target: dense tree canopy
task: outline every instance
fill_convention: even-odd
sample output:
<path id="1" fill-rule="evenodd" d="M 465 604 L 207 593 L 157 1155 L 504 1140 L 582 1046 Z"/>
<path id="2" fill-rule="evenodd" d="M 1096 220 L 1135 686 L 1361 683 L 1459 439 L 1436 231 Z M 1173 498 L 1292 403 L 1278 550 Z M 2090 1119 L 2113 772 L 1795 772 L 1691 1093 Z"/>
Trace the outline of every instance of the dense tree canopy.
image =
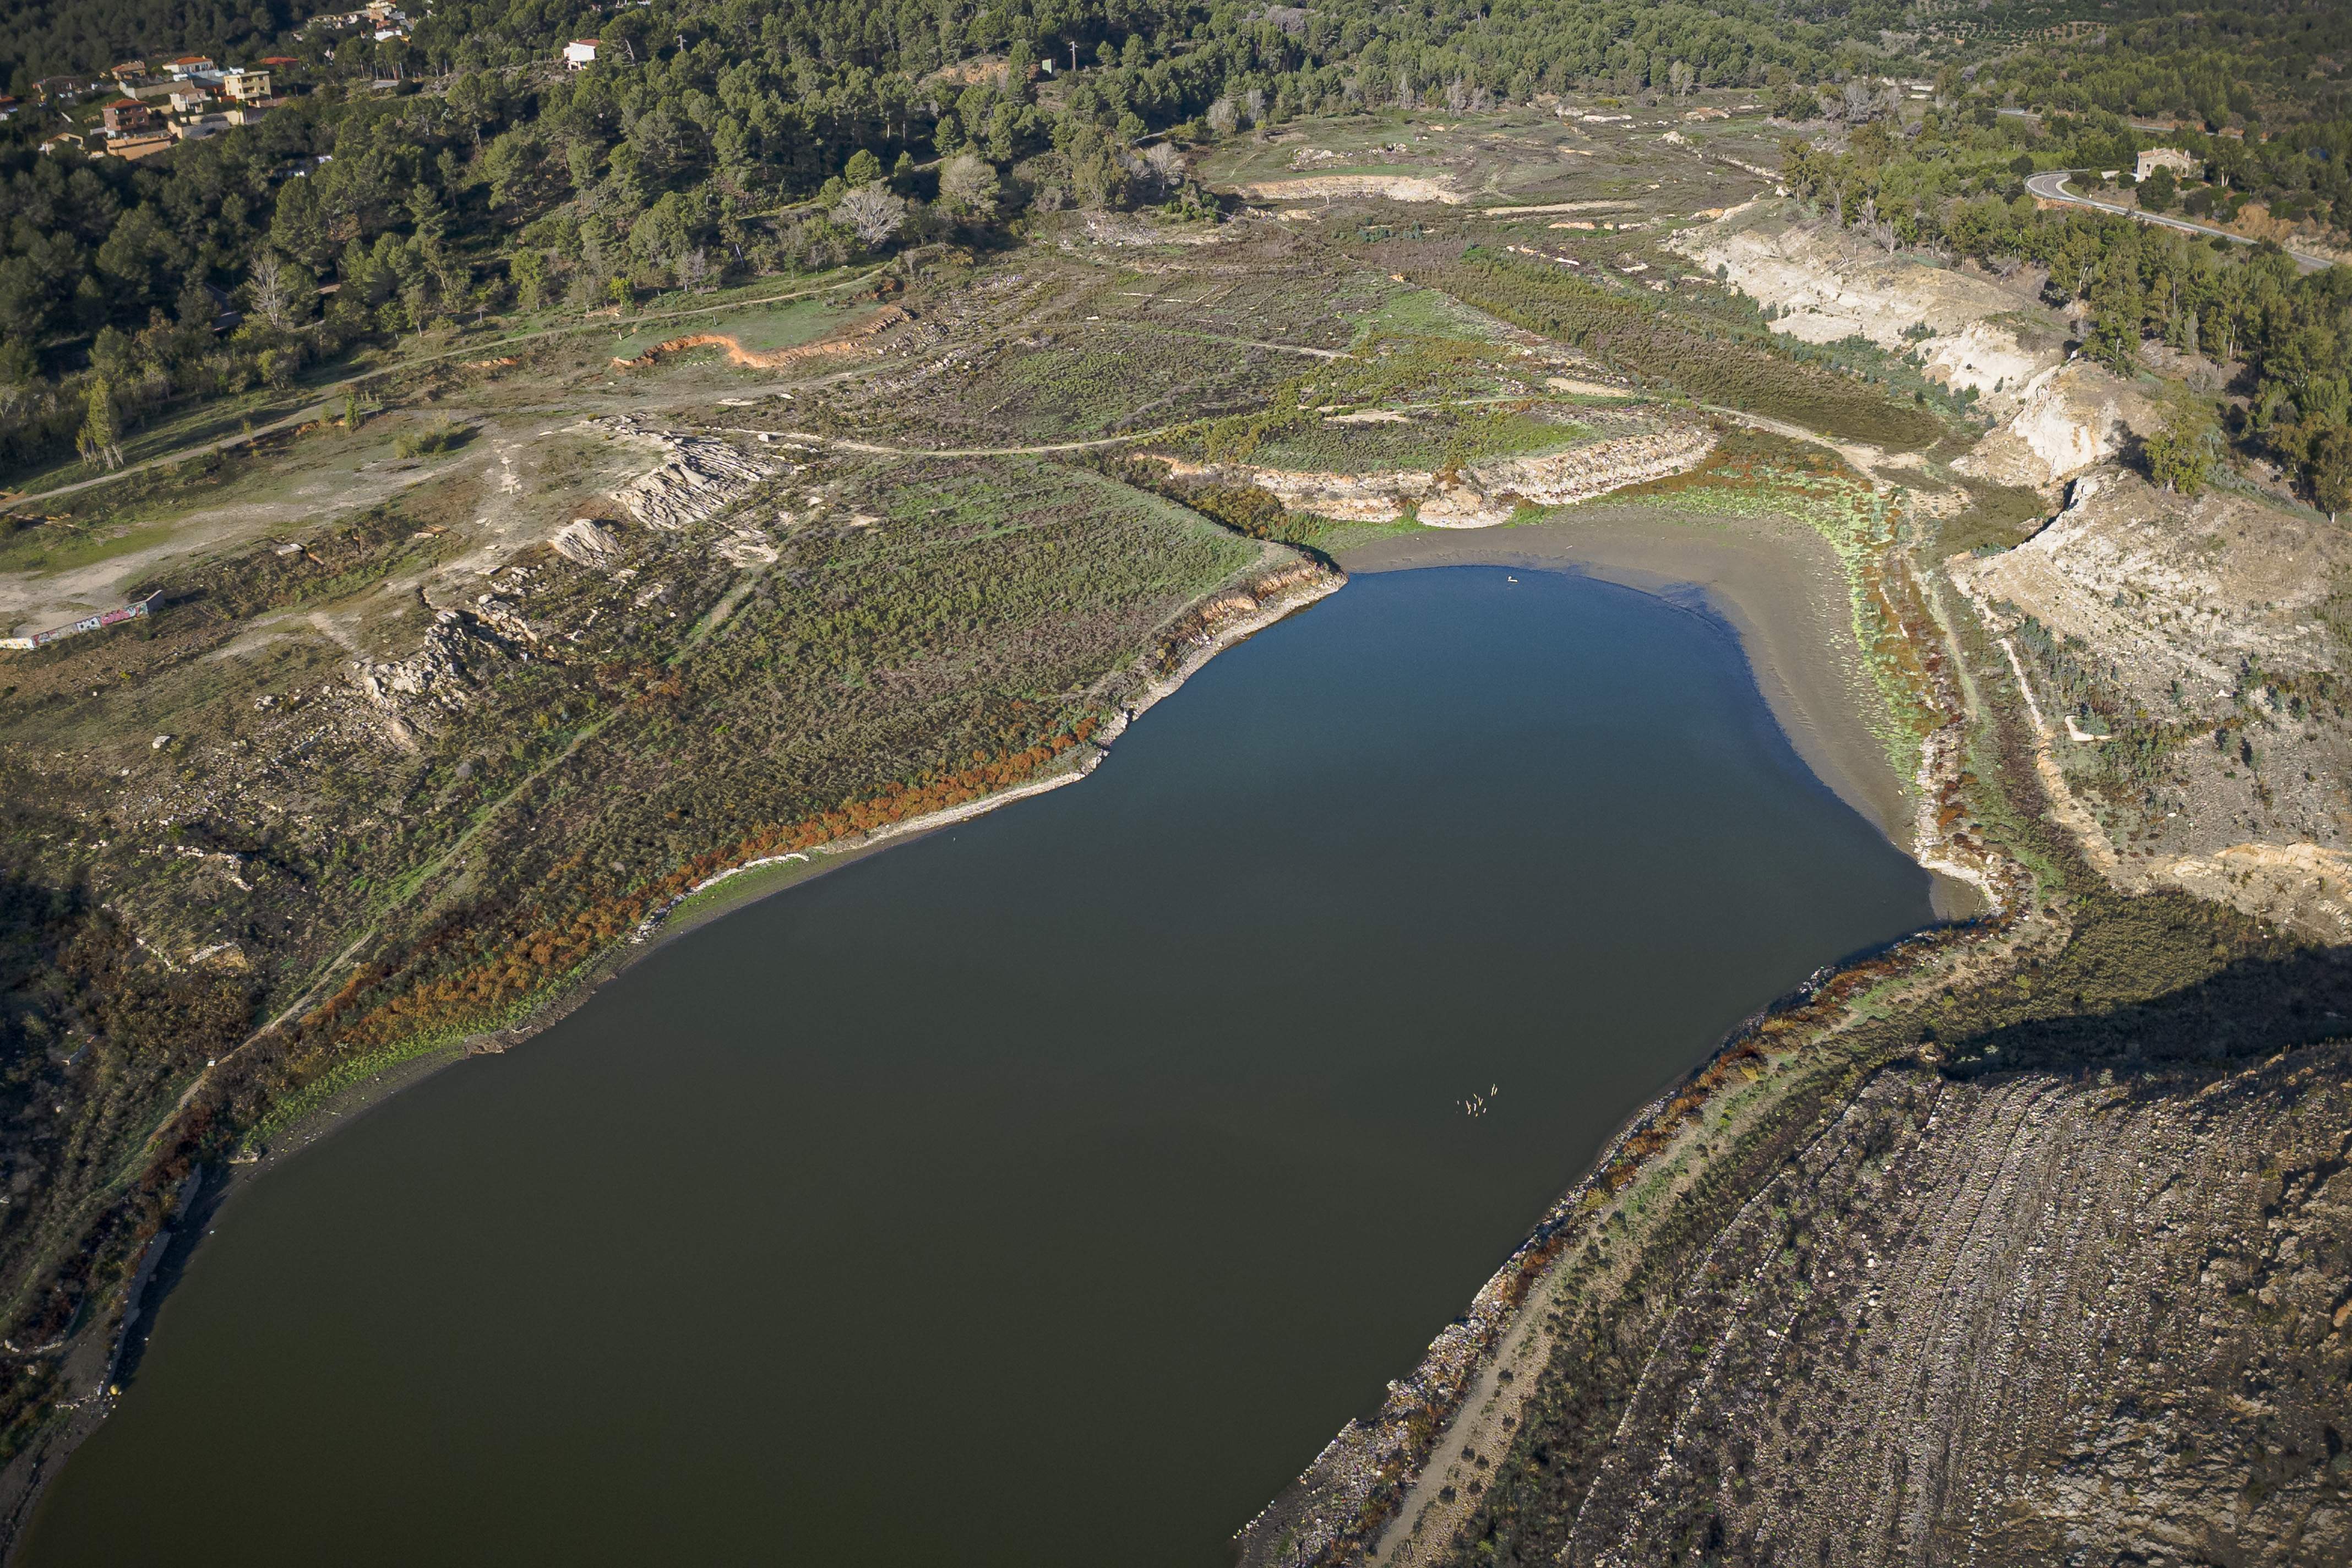
<path id="1" fill-rule="evenodd" d="M 447 0 L 417 15 L 412 37 L 292 26 L 278 0 L 232 9 L 184 0 L 142 23 L 123 5 L 20 5 L 9 20 L 17 76 L 69 61 L 85 72 L 132 50 L 279 48 L 307 62 L 286 75 L 301 92 L 257 125 L 133 164 L 34 147 L 54 118 L 37 110 L 0 130 L 0 461 L 12 468 L 65 451 L 90 421 L 89 383 L 104 379 L 109 418 L 132 428 L 167 402 L 290 376 L 309 359 L 474 311 L 605 303 L 635 290 L 848 256 L 1065 201 L 1190 200 L 1137 146 L 1169 130 L 1199 136 L 1316 112 L 1435 103 L 1457 112 L 1580 87 L 1633 93 L 1738 85 L 1768 95 L 1780 113 L 1839 121 L 1841 152 L 1791 151 L 1796 183 L 1896 243 L 2027 244 L 1994 222 L 2034 166 L 2126 163 L 2144 138 L 2125 115 L 2186 110 L 2209 126 L 2168 134 L 2210 165 L 2188 205 L 2266 196 L 2281 217 L 2352 218 L 2352 120 L 2338 92 L 2305 90 L 2311 50 L 2339 47 L 2352 24 L 2328 11 L 2148 16 L 2063 42 L 1939 42 L 1946 59 L 1928 116 L 1906 121 L 1887 78 L 1918 68 L 1917 18 L 1893 6 L 1627 0 L 1345 0 L 1310 9 L 1171 0 L 661 0 L 609 10 L 577 0 Z M 927 168 L 960 157 L 963 184 L 1009 174 L 984 203 L 941 192 Z M 225 301 L 252 305 L 257 268 L 270 272 L 272 310 L 252 311 L 233 339 L 214 335 Z M 555 63 L 563 41 L 592 33 L 603 41 L 597 64 L 572 73 Z M 887 226 L 879 195 L 841 206 L 851 188 L 879 185 L 909 206 Z M 2004 11 L 1969 14 L 1997 36 Z"/>

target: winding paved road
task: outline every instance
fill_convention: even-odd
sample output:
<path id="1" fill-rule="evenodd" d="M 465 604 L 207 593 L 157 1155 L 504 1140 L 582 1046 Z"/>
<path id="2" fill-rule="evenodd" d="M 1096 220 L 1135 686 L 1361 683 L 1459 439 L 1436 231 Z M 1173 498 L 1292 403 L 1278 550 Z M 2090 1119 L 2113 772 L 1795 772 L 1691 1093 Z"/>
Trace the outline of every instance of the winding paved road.
<path id="1" fill-rule="evenodd" d="M 2080 206 L 2208 237 L 2217 237 L 2240 245 L 2254 245 L 2258 241 L 2220 228 L 2189 220 L 2083 197 L 2067 191 L 2066 184 L 2073 171 L 2062 170 L 2032 174 L 2024 182 L 2029 192 L 2039 198 L 2065 205 Z M 2312 255 L 2288 250 L 2300 269 L 2307 272 L 2323 270 L 2335 264 Z"/>

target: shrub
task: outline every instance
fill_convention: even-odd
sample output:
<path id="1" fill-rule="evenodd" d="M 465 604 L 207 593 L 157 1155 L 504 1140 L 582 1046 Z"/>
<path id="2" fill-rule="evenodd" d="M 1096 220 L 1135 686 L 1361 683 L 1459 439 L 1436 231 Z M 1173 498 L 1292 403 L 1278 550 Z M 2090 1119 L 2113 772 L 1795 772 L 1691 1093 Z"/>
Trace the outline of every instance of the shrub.
<path id="1" fill-rule="evenodd" d="M 444 419 L 420 431 L 403 432 L 395 440 L 395 451 L 400 458 L 408 458 L 441 454 L 456 449 L 471 436 L 470 428 L 456 421 Z"/>

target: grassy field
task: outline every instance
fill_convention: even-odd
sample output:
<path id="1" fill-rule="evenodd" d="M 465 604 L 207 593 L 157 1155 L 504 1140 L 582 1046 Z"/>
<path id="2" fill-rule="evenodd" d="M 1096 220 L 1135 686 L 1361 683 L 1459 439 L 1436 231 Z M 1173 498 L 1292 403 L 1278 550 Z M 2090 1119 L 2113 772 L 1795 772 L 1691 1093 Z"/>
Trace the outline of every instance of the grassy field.
<path id="1" fill-rule="evenodd" d="M 773 305 L 750 304 L 679 321 L 665 321 L 647 325 L 614 340 L 613 356 L 625 359 L 637 356 L 656 344 L 688 333 L 704 331 L 729 336 L 749 351 L 770 351 L 796 346 L 825 335 L 850 319 L 819 300 L 803 300 Z"/>

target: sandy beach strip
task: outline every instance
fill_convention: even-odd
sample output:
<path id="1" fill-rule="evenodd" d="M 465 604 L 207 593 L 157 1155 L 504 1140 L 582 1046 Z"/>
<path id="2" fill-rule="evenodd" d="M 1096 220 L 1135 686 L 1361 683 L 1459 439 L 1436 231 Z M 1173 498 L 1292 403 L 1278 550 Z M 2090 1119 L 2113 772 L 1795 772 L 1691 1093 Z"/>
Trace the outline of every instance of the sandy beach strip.
<path id="1" fill-rule="evenodd" d="M 1837 556 L 1827 542 L 1801 523 L 1777 519 L 1680 513 L 1652 506 L 1602 503 L 1580 509 L 1567 519 L 1528 525 L 1394 535 L 1340 551 L 1336 560 L 1349 574 L 1469 564 L 1576 572 L 1669 597 L 1679 588 L 1694 588 L 1737 632 L 1762 693 L 1801 759 L 1828 786 L 1907 853 L 1912 816 L 1909 783 L 1894 769 L 1868 721 L 1884 706 L 1854 637 L 1848 586 Z"/>

